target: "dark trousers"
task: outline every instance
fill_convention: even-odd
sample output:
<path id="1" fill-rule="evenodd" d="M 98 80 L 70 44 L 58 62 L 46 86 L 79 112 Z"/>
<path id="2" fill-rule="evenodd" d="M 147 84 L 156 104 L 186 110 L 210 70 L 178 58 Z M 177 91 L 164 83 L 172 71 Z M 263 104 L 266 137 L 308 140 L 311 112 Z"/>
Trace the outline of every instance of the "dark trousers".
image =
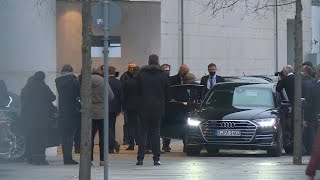
<path id="1" fill-rule="evenodd" d="M 81 121 L 76 128 L 74 138 L 74 142 L 75 152 L 80 152 L 81 140 Z"/>
<path id="2" fill-rule="evenodd" d="M 140 129 L 141 133 L 141 140 L 139 144 L 138 155 L 137 159 L 140 160 L 144 160 L 144 159 L 146 148 L 147 135 L 149 128 L 153 134 L 152 145 L 153 161 L 159 161 L 160 159 L 160 130 L 161 116 L 159 116 L 156 114 L 149 114 L 147 115 L 143 115 L 141 121 L 141 125 Z"/>
<path id="3" fill-rule="evenodd" d="M 304 145 L 306 152 L 306 154 L 310 155 L 311 153 L 314 140 L 316 132 L 316 130 L 317 122 L 315 121 L 309 121 L 307 128 L 305 128 L 304 133 Z"/>
<path id="4" fill-rule="evenodd" d="M 311 156 L 309 163 L 306 170 L 306 175 L 311 176 L 315 176 L 316 172 L 317 169 L 320 162 L 320 129 L 318 126 L 317 130 L 313 145 L 312 149 Z"/>
<path id="5" fill-rule="evenodd" d="M 116 127 L 116 123 L 117 113 L 114 113 L 110 112 L 109 115 L 109 139 L 113 140 L 111 141 L 114 142 L 115 140 L 115 135 Z M 112 150 L 114 149 L 114 146 L 112 146 L 113 143 L 109 143 L 109 149 Z"/>
<path id="6" fill-rule="evenodd" d="M 74 135 L 76 127 L 67 127 L 69 128 L 64 128 L 62 134 L 62 147 L 64 162 L 73 160 L 72 153 L 73 143 L 74 139 Z"/>
<path id="7" fill-rule="evenodd" d="M 28 151 L 27 149 L 28 154 L 27 157 L 30 162 L 44 162 L 46 157 L 45 153 L 47 145 L 47 141 L 46 130 L 39 128 L 35 128 L 37 129 L 33 129 L 31 133 L 30 131 L 27 136 L 27 140 L 28 146 L 27 145 Z"/>
<path id="8" fill-rule="evenodd" d="M 98 120 L 94 119 L 93 121 L 92 119 L 92 146 L 91 159 L 93 162 L 94 145 L 94 141 L 96 133 L 99 132 L 99 147 L 100 157 L 100 161 L 104 161 L 104 120 Z"/>
<path id="9" fill-rule="evenodd" d="M 153 139 L 154 137 L 153 136 L 153 132 L 151 128 L 150 127 L 147 131 L 147 137 L 146 150 L 152 150 Z"/>
<path id="10" fill-rule="evenodd" d="M 163 143 L 162 141 L 163 145 L 163 147 L 169 147 L 171 142 L 171 139 L 166 138 L 162 138 Z"/>
<path id="11" fill-rule="evenodd" d="M 128 138 L 129 146 L 134 146 L 136 141 L 137 145 L 138 144 L 140 140 L 139 141 L 140 137 L 139 126 L 140 122 L 139 114 L 137 111 L 129 111 L 129 110 L 127 111 L 128 117 L 128 126 L 129 134 Z"/>
<path id="12" fill-rule="evenodd" d="M 124 143 L 128 143 L 129 139 L 129 135 L 128 124 L 128 115 L 127 111 L 124 111 L 124 119 L 123 132 L 124 136 L 123 137 L 123 141 Z"/>

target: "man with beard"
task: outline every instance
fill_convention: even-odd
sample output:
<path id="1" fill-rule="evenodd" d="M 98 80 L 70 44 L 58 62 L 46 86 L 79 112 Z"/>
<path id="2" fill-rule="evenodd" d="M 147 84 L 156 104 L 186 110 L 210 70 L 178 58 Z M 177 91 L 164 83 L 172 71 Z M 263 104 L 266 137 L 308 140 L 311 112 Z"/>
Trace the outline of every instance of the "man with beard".
<path id="1" fill-rule="evenodd" d="M 64 162 L 65 165 L 75 165 L 79 162 L 74 161 L 72 155 L 72 151 L 74 136 L 77 127 L 79 127 L 79 123 L 81 123 L 80 102 L 79 103 L 80 95 L 80 84 L 79 80 L 73 73 L 73 69 L 71 65 L 65 65 L 62 69 L 60 77 L 56 79 L 56 85 L 59 96 L 59 114 L 61 119 L 62 139 L 62 147 Z"/>
<path id="2" fill-rule="evenodd" d="M 208 66 L 208 69 L 209 75 L 205 76 L 201 78 L 201 85 L 204 85 L 203 93 L 203 97 L 218 83 L 225 82 L 225 79 L 223 77 L 216 75 L 217 68 L 216 64 L 212 63 L 211 62 Z"/>
<path id="3" fill-rule="evenodd" d="M 159 59 L 157 55 L 149 55 L 149 65 L 143 67 L 140 72 L 137 78 L 138 90 L 140 99 L 141 117 L 141 141 L 139 144 L 138 156 L 136 165 L 143 165 L 144 155 L 145 157 L 146 143 L 147 133 L 148 129 L 151 129 L 153 133 L 153 140 L 152 149 L 154 164 L 156 166 L 161 165 L 160 160 L 160 129 L 161 119 L 163 118 L 165 109 L 165 103 L 168 99 L 169 84 L 168 75 L 164 71 L 159 64 Z"/>

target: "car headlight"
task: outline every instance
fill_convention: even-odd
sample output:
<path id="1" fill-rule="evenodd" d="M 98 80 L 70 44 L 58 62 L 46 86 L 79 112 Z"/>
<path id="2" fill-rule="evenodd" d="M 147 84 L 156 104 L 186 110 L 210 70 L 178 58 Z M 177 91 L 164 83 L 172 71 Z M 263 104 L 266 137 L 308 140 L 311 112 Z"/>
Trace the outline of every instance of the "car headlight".
<path id="1" fill-rule="evenodd" d="M 200 120 L 192 118 L 188 118 L 188 125 L 193 126 L 199 126 L 201 122 Z"/>
<path id="2" fill-rule="evenodd" d="M 265 127 L 271 127 L 275 125 L 276 123 L 276 119 L 274 118 L 268 118 L 266 119 L 257 119 L 254 121 L 260 125 L 258 126 Z"/>

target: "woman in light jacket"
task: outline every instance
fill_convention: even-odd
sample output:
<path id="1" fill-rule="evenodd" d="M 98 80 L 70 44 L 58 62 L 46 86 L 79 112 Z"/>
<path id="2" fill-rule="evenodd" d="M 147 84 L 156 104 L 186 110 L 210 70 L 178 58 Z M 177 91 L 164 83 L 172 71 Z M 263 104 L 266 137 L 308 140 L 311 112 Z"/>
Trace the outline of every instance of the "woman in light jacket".
<path id="1" fill-rule="evenodd" d="M 100 71 L 97 67 L 96 69 L 93 69 L 93 72 L 91 77 L 92 79 L 92 154 L 91 158 L 93 162 L 93 151 L 95 135 L 96 135 L 97 131 L 99 131 L 99 137 L 100 159 L 100 165 L 103 166 L 104 164 L 104 78 L 101 76 Z M 113 133 L 110 132 L 110 127 L 109 130 L 109 142 L 111 147 L 115 147 L 114 148 L 118 154 L 120 147 L 120 146 L 118 142 L 114 141 L 114 137 L 111 137 Z M 110 84 L 108 87 L 109 97 L 109 101 L 113 101 L 114 95 L 111 89 Z"/>

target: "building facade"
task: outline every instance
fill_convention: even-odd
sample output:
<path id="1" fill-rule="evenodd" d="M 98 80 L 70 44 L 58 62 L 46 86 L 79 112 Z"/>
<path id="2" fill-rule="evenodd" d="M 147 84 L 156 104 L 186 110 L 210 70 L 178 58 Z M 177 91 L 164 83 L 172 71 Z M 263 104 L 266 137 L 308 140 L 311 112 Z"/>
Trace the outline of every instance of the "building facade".
<path id="1" fill-rule="evenodd" d="M 276 18 L 274 11 L 267 11 L 262 17 L 251 14 L 245 15 L 245 6 L 241 3 L 230 13 L 220 13 L 215 16 L 203 5 L 209 0 L 183 0 L 183 4 L 180 0 L 152 0 L 147 1 L 118 1 L 123 11 L 123 21 L 120 26 L 112 30 L 111 35 L 121 37 L 121 58 L 111 58 L 110 64 L 114 66 L 122 73 L 126 71 L 128 62 L 134 62 L 141 66 L 147 63 L 149 54 L 155 53 L 160 55 L 162 63 L 172 64 L 172 75 L 177 73 L 179 65 L 183 63 L 188 64 L 192 73 L 199 78 L 206 74 L 208 63 L 216 63 L 218 67 L 218 73 L 225 76 L 246 75 L 271 75 L 286 64 L 293 64 L 294 52 L 294 26 L 293 22 L 295 11 L 294 5 L 279 7 L 277 30 L 276 26 Z M 0 78 L 7 83 L 9 90 L 19 94 L 27 79 L 38 70 L 46 71 L 47 77 L 47 82 L 55 93 L 56 91 L 54 80 L 59 74 L 61 67 L 65 64 L 70 64 L 74 66 L 77 74 L 81 72 L 81 45 L 82 41 L 81 6 L 80 2 L 49 1 L 38 7 L 37 0 L 11 0 L 0 3 L 0 20 L 1 24 L 0 43 Z M 303 51 L 306 58 L 312 52 L 312 10 L 310 0 L 303 0 Z M 102 64 L 102 58 L 93 58 L 94 67 Z M 101 35 L 101 31 L 93 29 L 94 35 Z M 121 120 L 117 128 L 121 130 Z M 117 139 L 121 141 L 121 132 Z M 313 27 L 318 27 L 315 22 Z"/>

